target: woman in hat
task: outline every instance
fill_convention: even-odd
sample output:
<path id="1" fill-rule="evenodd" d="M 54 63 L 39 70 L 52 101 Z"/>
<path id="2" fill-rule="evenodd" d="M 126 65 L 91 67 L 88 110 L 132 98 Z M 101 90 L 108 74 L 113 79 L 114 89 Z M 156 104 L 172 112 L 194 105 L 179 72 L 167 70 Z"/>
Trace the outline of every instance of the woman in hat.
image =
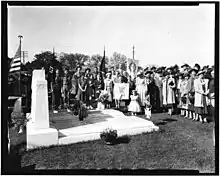
<path id="1" fill-rule="evenodd" d="M 181 114 L 183 117 L 184 114 L 182 108 L 181 94 L 182 88 L 182 84 L 184 81 L 184 79 L 182 78 L 184 78 L 182 73 L 178 73 L 177 76 L 178 77 L 177 82 L 177 96 L 179 105 L 178 103 L 179 110 L 180 108 L 181 110 Z"/>
<path id="2" fill-rule="evenodd" d="M 52 91 L 53 97 L 52 99 L 54 107 L 54 111 L 52 112 L 57 113 L 58 113 L 58 109 L 61 104 L 61 88 L 62 84 L 59 70 L 57 68 L 56 73 L 56 75 L 54 80 L 52 84 Z"/>
<path id="3" fill-rule="evenodd" d="M 106 73 L 106 79 L 104 81 L 104 90 L 107 91 L 108 95 L 108 101 L 107 108 L 110 108 L 110 104 L 112 103 L 113 97 L 112 99 L 113 89 L 113 80 L 111 78 L 111 72 L 107 72 L 109 73 Z"/>
<path id="4" fill-rule="evenodd" d="M 147 87 L 145 83 L 145 79 L 142 71 L 140 71 L 137 73 L 136 84 L 136 88 L 138 95 L 139 93 L 140 101 L 140 106 L 144 106 L 144 102 L 147 91 Z"/>
<path id="5" fill-rule="evenodd" d="M 180 89 L 181 95 L 181 99 L 182 111 L 181 115 L 183 115 L 184 116 L 185 114 L 185 118 L 187 118 L 189 117 L 188 107 L 189 99 L 188 101 L 189 87 L 189 75 L 190 77 L 189 73 L 185 73 L 184 76 L 184 80 L 181 85 L 181 91 Z"/>
<path id="6" fill-rule="evenodd" d="M 203 115 L 207 114 L 206 95 L 207 97 L 208 91 L 207 93 L 208 82 L 204 80 L 204 71 L 199 71 L 197 75 L 198 75 L 198 80 L 197 78 L 194 82 L 195 90 L 195 100 L 194 104 L 195 110 L 195 120 L 197 120 L 199 119 L 201 123 L 206 122 L 206 118 L 203 118 Z"/>
<path id="7" fill-rule="evenodd" d="M 167 82 L 169 78 L 169 73 L 166 71 L 163 72 L 162 87 L 162 97 L 163 95 L 162 99 L 163 103 L 163 107 L 166 108 L 167 106 Z"/>
<path id="8" fill-rule="evenodd" d="M 100 73 L 97 74 L 97 78 L 94 82 L 94 85 L 95 99 L 99 98 L 101 91 L 104 86 L 104 84 L 102 80 L 102 74 Z"/>
<path id="9" fill-rule="evenodd" d="M 157 99 L 157 112 L 161 112 L 162 106 L 163 106 L 162 99 L 162 71 L 160 68 L 159 71 L 158 69 L 154 79 L 155 83 L 155 86 L 156 84 L 158 90 Z"/>
<path id="10" fill-rule="evenodd" d="M 176 86 L 175 80 L 174 78 L 174 74 L 172 71 L 169 75 L 167 82 L 166 91 L 167 105 L 168 111 L 168 115 L 172 115 L 173 111 L 174 111 L 175 99 L 175 90 L 174 90 Z"/>
<path id="11" fill-rule="evenodd" d="M 197 70 L 198 69 L 194 69 L 194 68 L 189 71 L 190 76 L 189 81 L 189 96 L 188 94 L 189 102 L 188 106 L 189 114 L 189 118 L 195 120 L 195 111 L 194 107 L 195 95 L 195 89 L 194 82 L 196 78 Z"/>
<path id="12" fill-rule="evenodd" d="M 133 90 L 132 93 L 131 97 L 130 95 L 131 101 L 128 107 L 128 112 L 129 110 L 132 114 L 133 115 L 137 115 L 137 113 L 141 112 L 141 108 L 139 104 L 139 100 L 140 102 L 138 94 L 136 90 Z"/>
<path id="13" fill-rule="evenodd" d="M 120 96 L 121 98 L 120 94 L 116 94 L 115 91 L 116 93 L 116 86 L 115 85 L 119 83 L 121 83 L 121 79 L 119 71 L 116 71 L 116 75 L 113 79 L 113 85 L 114 83 L 113 90 L 113 98 L 115 101 L 116 109 L 118 109 L 120 104 Z"/>
<path id="14" fill-rule="evenodd" d="M 156 111 L 157 110 L 157 106 L 159 98 L 159 92 L 158 88 L 155 84 L 155 82 L 153 77 L 153 73 L 152 71 L 148 71 L 144 74 L 146 74 L 145 81 L 146 81 L 145 83 L 147 86 L 147 95 L 151 96 L 150 97 L 150 103 L 152 107 L 152 111 Z"/>

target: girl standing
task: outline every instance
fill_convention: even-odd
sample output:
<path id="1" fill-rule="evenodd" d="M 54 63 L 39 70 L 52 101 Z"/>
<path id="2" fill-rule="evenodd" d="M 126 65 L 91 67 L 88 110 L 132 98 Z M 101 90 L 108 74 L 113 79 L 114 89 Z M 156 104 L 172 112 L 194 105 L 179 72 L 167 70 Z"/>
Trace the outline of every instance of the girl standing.
<path id="1" fill-rule="evenodd" d="M 176 86 L 175 80 L 174 77 L 173 72 L 171 72 L 167 81 L 167 103 L 168 111 L 168 115 L 172 115 L 172 114 L 174 110 L 175 98 L 175 93 L 174 89 Z"/>
<path id="2" fill-rule="evenodd" d="M 121 98 L 120 94 L 116 95 L 114 92 L 116 91 L 114 91 L 113 90 L 113 96 L 115 100 L 116 109 L 118 109 L 120 106 L 120 98 Z M 114 85 L 117 84 L 117 83 L 121 83 L 120 76 L 118 71 L 116 71 L 116 75 L 113 79 L 113 81 Z M 115 90 L 116 87 L 114 86 L 114 89 Z"/>
<path id="3" fill-rule="evenodd" d="M 136 89 L 140 99 L 140 106 L 144 106 L 144 102 L 146 93 L 147 91 L 147 87 L 145 83 L 145 79 L 142 71 L 140 71 L 137 73 L 136 84 Z"/>
<path id="4" fill-rule="evenodd" d="M 111 104 L 113 97 L 112 99 L 113 86 L 113 82 L 111 78 L 111 73 L 110 72 L 106 74 L 107 77 L 104 81 L 104 90 L 107 91 L 108 95 L 108 99 L 107 108 L 110 108 L 110 104 Z"/>
<path id="5" fill-rule="evenodd" d="M 141 112 L 141 108 L 139 102 L 139 97 L 136 90 L 133 90 L 132 93 L 131 97 L 130 95 L 131 101 L 128 107 L 128 112 L 129 110 L 132 114 L 133 115 L 137 115 L 138 112 Z"/>

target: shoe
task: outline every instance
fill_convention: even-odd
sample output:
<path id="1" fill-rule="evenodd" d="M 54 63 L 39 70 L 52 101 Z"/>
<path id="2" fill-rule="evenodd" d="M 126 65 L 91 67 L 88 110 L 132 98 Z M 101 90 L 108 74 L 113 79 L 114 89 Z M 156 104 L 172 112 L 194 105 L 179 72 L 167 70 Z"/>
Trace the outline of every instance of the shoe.
<path id="1" fill-rule="evenodd" d="M 54 110 L 53 113 L 55 113 L 55 114 L 59 112 L 56 110 Z"/>
<path id="2" fill-rule="evenodd" d="M 23 132 L 23 130 L 22 125 L 19 130 L 18 134 L 22 134 Z"/>
<path id="3" fill-rule="evenodd" d="M 71 112 L 68 108 L 67 111 L 67 112 Z"/>
<path id="4" fill-rule="evenodd" d="M 92 105 L 91 107 L 90 105 L 90 109 L 93 109 Z"/>
<path id="5" fill-rule="evenodd" d="M 207 119 L 205 118 L 204 117 L 204 122 L 207 123 Z"/>

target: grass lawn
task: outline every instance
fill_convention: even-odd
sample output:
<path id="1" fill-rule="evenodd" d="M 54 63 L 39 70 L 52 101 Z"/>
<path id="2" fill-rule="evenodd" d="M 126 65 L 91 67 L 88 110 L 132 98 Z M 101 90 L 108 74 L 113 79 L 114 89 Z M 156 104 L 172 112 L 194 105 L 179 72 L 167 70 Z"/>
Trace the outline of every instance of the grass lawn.
<path id="1" fill-rule="evenodd" d="M 140 135 L 129 136 L 130 140 L 128 141 L 122 141 L 115 145 L 106 145 L 100 140 L 61 146 L 55 146 L 47 148 L 37 149 L 27 151 L 21 150 L 21 166 L 24 167 L 34 165 L 34 169 L 99 169 L 97 168 L 106 169 L 156 169 L 180 169 L 199 170 L 200 172 L 213 173 L 215 172 L 215 151 L 212 138 L 213 123 L 205 123 L 203 124 L 186 119 L 177 115 L 169 116 L 163 112 L 159 114 L 152 114 L 152 121 L 160 128 L 159 132 L 148 133 L 144 133 Z M 10 135 L 12 139 L 12 144 L 18 144 L 24 142 L 26 138 L 25 134 L 18 137 L 12 129 Z"/>

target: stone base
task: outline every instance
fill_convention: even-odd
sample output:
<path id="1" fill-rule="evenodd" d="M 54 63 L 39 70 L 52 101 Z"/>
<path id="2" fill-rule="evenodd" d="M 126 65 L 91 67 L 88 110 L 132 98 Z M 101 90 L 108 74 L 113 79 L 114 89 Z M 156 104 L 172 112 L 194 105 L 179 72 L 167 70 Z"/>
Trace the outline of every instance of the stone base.
<path id="1" fill-rule="evenodd" d="M 27 149 L 31 149 L 39 147 L 55 145 L 59 144 L 58 143 L 58 132 L 57 130 L 53 128 L 41 129 L 34 129 L 32 123 L 33 122 L 28 122 L 27 125 Z"/>

